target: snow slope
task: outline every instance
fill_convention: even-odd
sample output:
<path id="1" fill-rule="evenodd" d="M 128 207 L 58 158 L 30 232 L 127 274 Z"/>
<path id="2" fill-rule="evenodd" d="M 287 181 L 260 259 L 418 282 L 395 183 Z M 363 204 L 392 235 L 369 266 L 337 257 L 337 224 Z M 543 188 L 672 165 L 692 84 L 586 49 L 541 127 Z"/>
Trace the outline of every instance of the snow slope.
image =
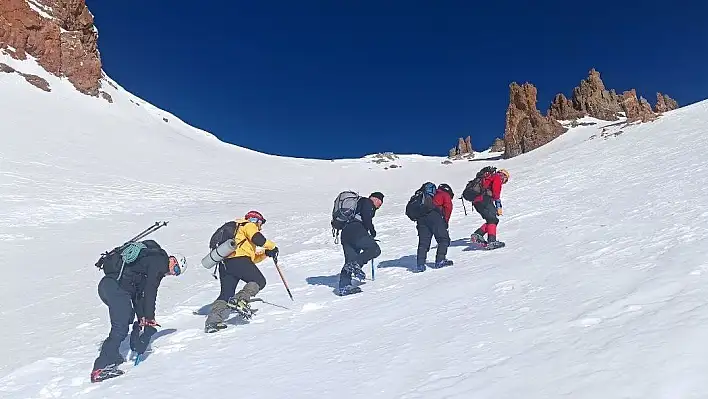
<path id="1" fill-rule="evenodd" d="M 403 167 L 387 171 L 365 160 L 318 161 L 269 156 L 226 144 L 116 87 L 106 87 L 116 104 L 75 94 L 67 83 L 39 71 L 22 70 L 46 77 L 54 92 L 35 90 L 16 75 L 0 75 L 0 253 L 2 257 L 0 324 L 0 391 L 2 398 L 116 398 L 149 394 L 151 398 L 198 398 L 215 396 L 275 398 L 702 398 L 708 390 L 707 368 L 708 299 L 708 191 L 705 128 L 708 124 L 708 101 L 670 112 L 649 125 L 607 128 L 619 136 L 599 137 L 605 122 L 577 128 L 537 151 L 506 161 L 441 163 L 442 158 L 403 156 L 397 162 Z M 122 377 L 92 385 L 87 378 L 101 341 L 108 332 L 107 311 L 95 292 L 101 273 L 92 266 L 101 252 L 123 242 L 157 220 L 169 220 L 171 224 L 153 235 L 167 250 L 185 253 L 192 267 L 183 277 L 164 279 L 159 293 L 157 319 L 162 325 L 147 359 Z M 191 314 L 214 301 L 219 285 L 199 263 L 214 227 L 253 208 L 261 210 L 269 220 L 263 232 L 281 248 L 281 264 L 296 301 L 289 299 L 270 261 L 260 264 L 269 283 L 260 297 L 288 309 L 264 304 L 250 325 L 233 325 L 220 334 L 202 334 L 204 317 Z M 403 214 L 404 203 L 424 180 L 449 183 L 458 193 L 475 171 L 489 163 L 508 168 L 513 176 L 503 193 L 505 211 L 498 234 L 509 246 L 493 252 L 469 251 L 465 241 L 481 221 L 467 203 L 467 218 L 457 200 L 450 228 L 454 267 L 411 274 L 417 240 L 414 226 Z M 381 189 L 387 197 L 375 220 L 383 252 L 377 262 L 376 281 L 367 280 L 360 295 L 340 298 L 332 294 L 343 259 L 329 232 L 329 212 L 336 193 L 349 187 L 364 193 Z"/>

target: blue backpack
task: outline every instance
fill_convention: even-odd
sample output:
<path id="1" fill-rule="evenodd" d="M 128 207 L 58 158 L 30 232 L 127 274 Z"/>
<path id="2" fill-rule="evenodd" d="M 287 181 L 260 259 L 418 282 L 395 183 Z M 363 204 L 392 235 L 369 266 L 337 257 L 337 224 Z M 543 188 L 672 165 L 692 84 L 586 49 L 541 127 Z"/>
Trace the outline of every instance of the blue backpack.
<path id="1" fill-rule="evenodd" d="M 436 191 L 436 185 L 431 182 L 426 182 L 417 190 L 409 200 L 406 206 L 405 213 L 410 220 L 415 221 L 426 215 L 433 210 L 434 210 L 433 197 Z"/>

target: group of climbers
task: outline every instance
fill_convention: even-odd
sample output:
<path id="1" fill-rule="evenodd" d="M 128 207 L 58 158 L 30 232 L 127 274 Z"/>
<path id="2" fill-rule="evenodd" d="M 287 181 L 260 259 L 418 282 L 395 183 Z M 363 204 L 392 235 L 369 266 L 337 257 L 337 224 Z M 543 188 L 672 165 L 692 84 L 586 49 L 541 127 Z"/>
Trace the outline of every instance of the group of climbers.
<path id="1" fill-rule="evenodd" d="M 131 323 L 130 348 L 138 356 L 143 354 L 156 331 L 155 306 L 158 288 L 163 277 L 167 275 L 180 276 L 187 268 L 185 257 L 178 255 L 169 255 L 153 240 L 131 242 L 119 248 L 122 252 L 113 251 L 99 260 L 105 273 L 98 286 L 99 298 L 108 306 L 111 326 L 108 338 L 104 341 L 91 373 L 91 382 L 97 382 L 124 374 L 117 366 L 126 360 L 119 353 L 120 344 L 127 336 Z M 216 245 L 232 238 L 236 249 L 217 264 L 220 283 L 220 293 L 212 305 L 205 322 L 205 332 L 212 333 L 226 328 L 225 321 L 233 310 L 246 321 L 254 315 L 249 303 L 266 285 L 265 277 L 256 265 L 269 257 L 277 259 L 279 250 L 275 243 L 265 238 L 261 231 L 266 219 L 258 211 L 250 211 L 242 218 L 227 223 L 214 233 L 224 236 Z M 344 261 L 339 280 L 338 295 L 347 295 L 362 291 L 352 283 L 352 275 L 361 281 L 366 277 L 362 267 L 381 254 L 373 221 L 377 210 L 383 205 L 384 193 L 374 191 L 367 198 L 350 191 L 344 191 L 335 200 L 331 223 L 334 237 L 341 238 Z M 415 223 L 418 235 L 417 260 L 414 272 L 424 272 L 432 238 L 437 242 L 435 261 L 430 267 L 439 268 L 454 264 L 446 257 L 450 244 L 449 225 L 453 207 L 454 192 L 449 185 L 426 182 L 416 191 L 407 204 L 405 213 Z M 461 197 L 470 201 L 486 222 L 471 235 L 471 242 L 487 249 L 501 248 L 505 244 L 497 239 L 498 216 L 502 215 L 501 188 L 509 179 L 508 171 L 488 167 L 483 169 L 466 186 Z M 236 293 L 237 284 L 242 281 L 246 284 Z"/>
<path id="2" fill-rule="evenodd" d="M 373 223 L 373 218 L 377 209 L 383 204 L 383 193 L 373 192 L 368 198 L 362 197 L 351 191 L 341 192 L 335 200 L 332 218 L 333 236 L 341 230 L 341 243 L 346 261 L 340 273 L 338 295 L 346 295 L 361 292 L 359 287 L 352 285 L 352 276 L 363 281 L 366 276 L 362 266 L 380 255 L 381 251 L 375 239 L 376 233 Z M 426 182 L 415 192 L 406 205 L 405 213 L 416 225 L 418 236 L 417 257 L 413 272 L 424 272 L 426 268 L 426 261 L 433 236 L 437 243 L 435 262 L 429 267 L 438 268 L 452 265 L 454 261 L 447 259 L 447 252 L 451 242 L 449 234 L 449 224 L 453 208 L 454 193 L 450 185 L 443 183 L 437 186 L 431 182 Z M 508 182 L 510 176 L 508 170 L 485 166 L 466 186 L 461 198 L 468 199 L 486 222 L 471 235 L 471 243 L 486 249 L 495 249 L 505 246 L 504 242 L 497 240 L 498 216 L 502 215 L 501 191 L 502 185 Z"/>

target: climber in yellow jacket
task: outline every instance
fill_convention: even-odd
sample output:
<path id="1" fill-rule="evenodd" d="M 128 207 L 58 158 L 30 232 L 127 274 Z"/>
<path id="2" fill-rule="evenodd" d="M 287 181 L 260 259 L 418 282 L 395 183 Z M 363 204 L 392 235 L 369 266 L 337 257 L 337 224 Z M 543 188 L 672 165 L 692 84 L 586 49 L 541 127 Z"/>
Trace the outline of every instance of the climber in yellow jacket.
<path id="1" fill-rule="evenodd" d="M 221 286 L 220 294 L 213 304 L 210 312 L 205 322 L 205 332 L 215 332 L 227 327 L 224 322 L 228 317 L 231 310 L 235 310 L 243 319 L 249 320 L 253 315 L 248 301 L 266 286 L 266 279 L 256 265 L 269 257 L 277 257 L 278 249 L 275 243 L 266 239 L 261 230 L 266 220 L 260 212 L 250 210 L 243 219 L 236 220 L 238 227 L 235 234 L 236 250 L 223 261 L 218 267 Z M 239 292 L 235 293 L 239 281 L 245 281 L 245 285 Z M 264 251 L 258 251 L 259 246 Z"/>

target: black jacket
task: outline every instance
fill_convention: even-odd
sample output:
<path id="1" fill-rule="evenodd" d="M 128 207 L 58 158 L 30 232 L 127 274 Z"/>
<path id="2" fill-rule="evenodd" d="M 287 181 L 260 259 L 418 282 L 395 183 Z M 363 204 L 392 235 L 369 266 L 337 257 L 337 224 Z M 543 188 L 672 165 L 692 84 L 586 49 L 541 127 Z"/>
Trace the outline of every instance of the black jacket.
<path id="1" fill-rule="evenodd" d="M 371 235 L 372 237 L 376 237 L 376 232 L 373 223 L 373 219 L 376 213 L 376 209 L 371 199 L 367 197 L 363 197 L 358 200 L 357 204 L 356 213 L 361 219 L 360 223 L 362 223 L 366 229 Z"/>
<path id="2" fill-rule="evenodd" d="M 124 267 L 123 273 L 119 283 L 120 287 L 130 293 L 138 317 L 144 317 L 149 320 L 155 320 L 155 311 L 157 292 L 162 279 L 169 271 L 169 256 L 154 240 L 146 240 L 141 242 L 148 247 L 140 251 L 136 260 Z"/>

